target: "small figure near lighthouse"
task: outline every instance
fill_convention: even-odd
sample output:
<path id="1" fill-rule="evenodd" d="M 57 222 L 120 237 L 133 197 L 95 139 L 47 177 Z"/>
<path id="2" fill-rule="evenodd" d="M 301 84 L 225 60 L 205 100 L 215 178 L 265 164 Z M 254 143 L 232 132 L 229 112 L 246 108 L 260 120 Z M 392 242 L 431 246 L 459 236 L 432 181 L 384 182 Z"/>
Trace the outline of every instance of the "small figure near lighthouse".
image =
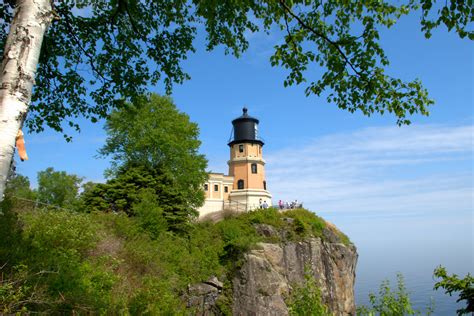
<path id="1" fill-rule="evenodd" d="M 201 216 L 214 212 L 229 209 L 236 211 L 246 211 L 258 208 L 262 206 L 261 201 L 265 201 L 266 206 L 272 205 L 271 200 L 271 195 L 267 188 L 264 169 L 265 161 L 263 158 L 263 148 L 264 142 L 258 135 L 258 129 L 259 119 L 249 116 L 247 108 L 244 107 L 242 115 L 232 121 L 233 131 L 231 138 L 228 144 L 230 150 L 229 171 L 229 175 L 214 173 L 210 173 L 208 182 L 205 183 L 204 188 L 206 199 L 205 204 L 198 211 Z"/>

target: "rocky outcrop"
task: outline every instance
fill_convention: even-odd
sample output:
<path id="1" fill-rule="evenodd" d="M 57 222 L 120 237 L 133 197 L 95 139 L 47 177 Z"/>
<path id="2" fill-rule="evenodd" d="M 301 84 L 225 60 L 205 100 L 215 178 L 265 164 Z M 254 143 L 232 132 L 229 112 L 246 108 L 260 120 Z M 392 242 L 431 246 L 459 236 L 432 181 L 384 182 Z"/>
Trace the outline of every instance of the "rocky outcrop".
<path id="1" fill-rule="evenodd" d="M 187 307 L 193 311 L 195 315 L 200 315 L 204 316 L 209 315 L 219 315 L 220 313 L 216 307 L 216 303 L 219 296 L 222 291 L 223 283 L 219 281 L 216 277 L 212 277 L 205 282 L 199 283 L 188 287 L 187 303 Z"/>
<path id="2" fill-rule="evenodd" d="M 264 224 L 255 225 L 256 231 L 267 240 L 277 240 L 277 243 L 259 243 L 256 248 L 245 254 L 241 266 L 235 273 L 232 279 L 232 314 L 246 316 L 288 315 L 289 311 L 285 301 L 289 297 L 294 286 L 304 284 L 308 272 L 317 283 L 321 291 L 322 300 L 336 316 L 344 316 L 355 315 L 354 287 L 356 262 L 358 257 L 355 246 L 347 242 L 343 244 L 341 235 L 333 225 L 327 223 L 321 238 L 310 237 L 297 241 L 291 241 L 291 232 L 284 229 L 277 229 L 272 226 Z M 188 305 L 193 311 L 193 315 L 221 315 L 220 309 L 216 307 L 216 303 L 222 291 L 222 283 L 215 278 L 189 287 L 188 292 Z"/>
<path id="3" fill-rule="evenodd" d="M 357 253 L 354 246 L 342 244 L 333 229 L 327 228 L 324 233 L 324 238 L 311 238 L 298 242 L 288 242 L 280 244 L 260 243 L 256 249 L 245 255 L 244 263 L 233 279 L 233 315 L 288 315 L 288 309 L 285 303 L 285 299 L 291 291 L 293 285 L 302 284 L 305 278 L 305 273 L 310 273 L 318 283 L 321 291 L 323 301 L 335 315 L 355 315 L 354 288 Z M 268 234 L 277 232 L 267 227 L 264 231 Z"/>

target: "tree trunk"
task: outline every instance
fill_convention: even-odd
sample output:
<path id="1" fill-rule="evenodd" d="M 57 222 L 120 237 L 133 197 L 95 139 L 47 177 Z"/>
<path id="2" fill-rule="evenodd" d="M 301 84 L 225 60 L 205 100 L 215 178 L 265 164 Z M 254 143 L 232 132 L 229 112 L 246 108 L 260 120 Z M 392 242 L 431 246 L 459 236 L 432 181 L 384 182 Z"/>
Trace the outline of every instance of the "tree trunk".
<path id="1" fill-rule="evenodd" d="M 52 19 L 52 11 L 51 0 L 17 0 L 14 15 L 5 47 L 0 71 L 0 201 L 3 200 L 4 192 L 13 156 L 16 136 L 24 121 L 31 99 L 33 85 L 44 34 Z"/>

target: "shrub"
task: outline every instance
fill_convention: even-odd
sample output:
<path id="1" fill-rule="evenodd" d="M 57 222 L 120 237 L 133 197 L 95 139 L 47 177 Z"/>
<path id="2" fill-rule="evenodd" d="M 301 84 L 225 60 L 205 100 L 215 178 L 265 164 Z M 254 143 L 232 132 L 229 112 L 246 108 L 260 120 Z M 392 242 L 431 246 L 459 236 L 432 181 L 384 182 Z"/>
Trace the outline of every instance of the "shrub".
<path id="1" fill-rule="evenodd" d="M 22 235 L 25 242 L 28 246 L 28 253 L 24 255 L 23 261 L 27 263 L 30 271 L 45 271 L 49 273 L 32 278 L 30 282 L 41 280 L 52 297 L 58 297 L 57 309 L 65 311 L 81 310 L 87 307 L 92 307 L 97 310 L 107 310 L 110 299 L 110 291 L 116 279 L 111 273 L 104 268 L 86 260 L 88 252 L 96 246 L 103 228 L 89 216 L 85 214 L 72 213 L 67 211 L 42 211 L 34 213 L 29 212 L 22 214 L 21 218 L 24 224 Z"/>
<path id="2" fill-rule="evenodd" d="M 283 225 L 281 213 L 275 208 L 269 208 L 267 209 L 261 209 L 250 212 L 242 216 L 242 218 L 247 220 L 253 224 L 265 224 L 273 226 L 277 228 Z"/>
<path id="3" fill-rule="evenodd" d="M 284 212 L 284 216 L 295 219 L 293 223 L 295 231 L 302 236 L 312 235 L 316 237 L 323 237 L 323 229 L 327 226 L 324 220 L 313 213 L 305 209 L 295 209 Z"/>
<path id="4" fill-rule="evenodd" d="M 163 215 L 163 211 L 159 204 L 155 195 L 151 190 L 143 190 L 138 197 L 139 202 L 134 204 L 132 208 L 134 214 L 136 214 L 138 222 L 141 228 L 149 234 L 154 239 L 158 238 L 161 233 L 167 230 L 168 225 L 166 220 Z"/>
<path id="5" fill-rule="evenodd" d="M 357 309 L 357 315 L 364 316 L 372 316 L 376 315 L 389 316 L 412 315 L 420 315 L 421 312 L 413 309 L 409 295 L 405 287 L 403 277 L 401 274 L 397 274 L 397 290 L 391 290 L 390 283 L 387 279 L 383 281 L 380 286 L 378 296 L 373 293 L 369 293 L 369 301 L 371 305 L 370 307 L 364 306 L 359 306 Z M 432 306 L 429 306 L 426 311 L 426 315 L 431 315 L 432 311 Z"/>
<path id="6" fill-rule="evenodd" d="M 474 278 L 468 273 L 462 280 L 455 274 L 449 275 L 444 267 L 440 266 L 435 269 L 434 274 L 435 278 L 441 278 L 441 280 L 435 284 L 434 289 L 444 288 L 446 294 L 451 295 L 456 292 L 460 292 L 457 302 L 466 301 L 467 306 L 463 308 L 458 309 L 457 312 L 458 315 L 462 315 L 472 313 L 474 313 Z"/>
<path id="7" fill-rule="evenodd" d="M 32 305 L 35 302 L 47 302 L 44 298 L 39 296 L 41 292 L 38 288 L 33 291 L 32 286 L 27 285 L 28 273 L 28 268 L 24 265 L 19 265 L 14 267 L 10 273 L 5 275 L 2 270 L 2 278 L 0 278 L 0 315 L 9 315 L 27 313 L 29 309 L 26 302 L 30 302 L 28 305 Z"/>
<path id="8" fill-rule="evenodd" d="M 60 210 L 48 210 L 32 211 L 26 208 L 11 210 L 11 200 L 6 198 L 2 205 L 5 211 L 0 226 L 0 265 L 7 262 L 2 271 L 6 277 L 0 281 L 0 313 L 16 313 L 29 312 L 49 314 L 143 314 L 177 315 L 185 314 L 185 306 L 182 300 L 188 285 L 208 280 L 212 276 L 216 276 L 225 284 L 223 294 L 218 301 L 218 308 L 224 314 L 231 314 L 232 290 L 230 282 L 243 254 L 253 248 L 257 242 L 265 239 L 257 234 L 254 224 L 268 224 L 291 232 L 293 223 L 284 219 L 289 216 L 296 219 L 303 226 L 302 235 L 312 235 L 319 218 L 309 212 L 296 210 L 289 213 L 281 213 L 274 209 L 259 210 L 232 216 L 216 224 L 190 222 L 186 229 L 178 233 L 167 230 L 168 220 L 162 210 L 162 205 L 154 191 L 142 189 L 137 192 L 131 207 L 132 217 L 122 213 L 87 212 L 77 213 Z"/>
<path id="9" fill-rule="evenodd" d="M 99 238 L 97 232 L 101 227 L 86 214 L 82 214 L 65 211 L 57 211 L 45 210 L 36 212 L 26 212 L 20 215 L 23 223 L 23 235 L 24 239 L 28 240 L 35 252 L 43 254 L 49 258 L 53 254 L 60 255 L 65 252 L 70 252 L 75 255 L 82 255 L 88 250 L 94 247 Z"/>
<path id="10" fill-rule="evenodd" d="M 158 280 L 155 278 L 146 278 L 141 287 L 130 299 L 128 310 L 131 315 L 161 315 L 165 316 L 168 315 L 172 316 L 179 315 L 186 315 L 185 311 L 185 307 L 183 303 L 172 290 L 170 284 L 163 280 Z"/>
<path id="11" fill-rule="evenodd" d="M 220 231 L 224 244 L 223 248 L 224 252 L 220 259 L 225 263 L 235 264 L 241 255 L 246 252 L 255 244 L 260 240 L 256 233 L 255 229 L 245 221 L 238 218 L 232 218 L 215 224 Z"/>
<path id="12" fill-rule="evenodd" d="M 294 285 L 290 295 L 286 302 L 289 310 L 289 315 L 308 316 L 331 316 L 329 309 L 322 301 L 320 288 L 318 286 L 316 281 L 308 269 L 305 273 L 305 283 L 298 285 Z"/>

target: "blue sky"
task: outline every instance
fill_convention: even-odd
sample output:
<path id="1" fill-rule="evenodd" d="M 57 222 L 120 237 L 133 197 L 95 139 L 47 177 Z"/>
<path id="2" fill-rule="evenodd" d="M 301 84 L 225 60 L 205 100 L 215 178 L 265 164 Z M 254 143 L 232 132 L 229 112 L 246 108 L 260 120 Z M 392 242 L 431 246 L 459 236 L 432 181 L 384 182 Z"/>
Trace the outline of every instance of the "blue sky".
<path id="1" fill-rule="evenodd" d="M 460 247 L 465 250 L 456 253 L 463 262 L 473 265 L 473 59 L 473 44 L 441 29 L 435 32 L 430 40 L 426 40 L 419 30 L 418 16 L 404 17 L 394 28 L 382 32 L 382 44 L 391 62 L 389 74 L 409 80 L 420 78 L 435 101 L 429 117 L 412 116 L 412 126 L 396 127 L 396 119 L 390 115 L 365 117 L 359 113 L 348 113 L 327 102 L 323 97 L 304 97 L 303 87 L 283 87 L 286 70 L 271 67 L 269 61 L 273 46 L 281 40 L 278 33 L 249 35 L 250 49 L 239 59 L 224 55 L 222 49 L 207 53 L 200 37 L 197 42 L 198 53 L 189 56 L 184 65 L 192 79 L 174 88 L 173 97 L 179 109 L 187 113 L 201 128 L 202 152 L 209 158 L 209 169 L 216 172 L 227 172 L 228 149 L 226 145 L 231 131 L 231 120 L 241 114 L 241 108 L 247 105 L 250 114 L 260 119 L 260 134 L 266 141 L 264 149 L 268 186 L 276 201 L 280 199 L 297 199 L 313 210 L 334 222 L 350 235 L 363 252 L 365 245 L 391 241 L 400 243 L 400 229 L 407 237 L 405 241 L 435 244 L 440 241 L 445 249 Z M 88 180 L 103 181 L 103 170 L 109 166 L 107 160 L 93 158 L 105 139 L 101 122 L 94 124 L 83 122 L 82 133 L 74 135 L 73 143 L 66 143 L 60 135 L 50 131 L 25 137 L 30 161 L 17 163 L 17 170 L 35 182 L 36 173 L 50 166 L 83 176 Z M 314 68 L 307 76 L 315 79 L 320 70 Z M 160 93 L 164 90 L 155 86 L 152 91 Z"/>

